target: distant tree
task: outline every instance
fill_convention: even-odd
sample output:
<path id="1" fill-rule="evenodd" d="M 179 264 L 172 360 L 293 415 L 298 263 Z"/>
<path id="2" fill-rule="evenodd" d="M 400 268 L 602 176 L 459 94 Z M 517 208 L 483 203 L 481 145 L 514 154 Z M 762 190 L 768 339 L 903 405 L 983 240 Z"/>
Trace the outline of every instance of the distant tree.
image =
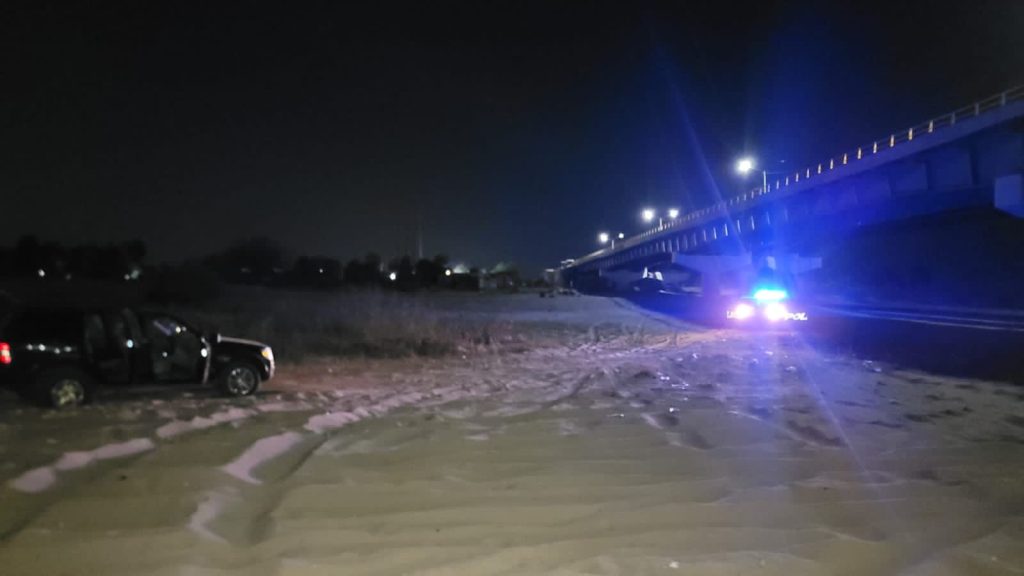
<path id="1" fill-rule="evenodd" d="M 325 257 L 309 257 L 303 256 L 298 258 L 288 276 L 289 284 L 305 288 L 334 288 L 342 283 L 342 268 L 339 261 Z"/>
<path id="2" fill-rule="evenodd" d="M 357 259 L 352 259 L 345 264 L 343 275 L 344 281 L 346 284 L 357 285 L 363 285 L 366 283 L 363 263 Z"/>
<path id="3" fill-rule="evenodd" d="M 414 268 L 411 257 L 409 255 L 405 255 L 399 260 L 397 270 L 400 278 L 411 278 L 414 274 Z"/>
<path id="4" fill-rule="evenodd" d="M 284 266 L 284 250 L 278 243 L 266 237 L 254 237 L 234 244 L 221 254 L 211 257 L 208 261 L 226 280 L 233 282 L 263 284 L 268 283 Z"/>
<path id="5" fill-rule="evenodd" d="M 162 304 L 179 302 L 186 303 L 198 303 L 214 299 L 221 294 L 221 285 L 216 273 L 208 267 L 192 263 L 177 265 L 164 265 L 150 271 L 144 279 L 144 283 L 148 299 Z"/>
<path id="6" fill-rule="evenodd" d="M 362 260 L 356 259 L 352 259 L 345 265 L 343 275 L 345 283 L 356 286 L 378 285 L 381 281 L 382 259 L 377 253 L 372 252 L 368 252 Z"/>
<path id="7" fill-rule="evenodd" d="M 121 245 L 121 249 L 128 261 L 134 264 L 140 264 L 144 261 L 147 254 L 147 249 L 145 243 L 139 239 L 134 239 Z"/>
<path id="8" fill-rule="evenodd" d="M 390 261 L 388 265 L 388 272 L 395 275 L 395 281 L 388 284 L 401 290 L 411 290 L 416 288 L 417 284 L 413 262 L 410 256 L 406 255 L 399 258 L 395 258 Z"/>
<path id="9" fill-rule="evenodd" d="M 116 246 L 112 244 L 108 244 L 99 248 L 99 254 L 91 275 L 94 278 L 117 278 L 124 275 L 125 268 L 128 268 L 128 259 L 123 252 Z"/>
<path id="10" fill-rule="evenodd" d="M 416 263 L 415 270 L 415 274 L 418 285 L 425 288 L 434 287 L 438 285 L 443 275 L 444 265 L 439 263 L 435 260 L 421 259 Z"/>
<path id="11" fill-rule="evenodd" d="M 364 265 L 369 269 L 372 270 L 375 275 L 379 275 L 382 268 L 383 261 L 380 255 L 374 252 L 368 252 L 365 256 L 363 260 Z"/>
<path id="12" fill-rule="evenodd" d="M 26 276 L 35 275 L 40 266 L 41 248 L 39 240 L 33 235 L 25 235 L 20 237 L 15 246 L 14 253 L 14 273 L 18 276 Z"/>
<path id="13" fill-rule="evenodd" d="M 42 242 L 33 236 L 27 235 L 20 238 L 4 264 L 0 273 L 25 277 L 38 277 L 46 279 L 63 279 L 71 277 L 82 277 L 111 280 L 122 280 L 126 277 L 138 279 L 143 269 L 146 252 L 145 244 L 139 240 L 103 245 L 81 244 L 68 247 L 55 242 Z"/>
<path id="14" fill-rule="evenodd" d="M 97 247 L 93 245 L 78 245 L 71 249 L 69 257 L 69 270 L 74 276 L 89 277 L 94 275 L 99 257 Z"/>

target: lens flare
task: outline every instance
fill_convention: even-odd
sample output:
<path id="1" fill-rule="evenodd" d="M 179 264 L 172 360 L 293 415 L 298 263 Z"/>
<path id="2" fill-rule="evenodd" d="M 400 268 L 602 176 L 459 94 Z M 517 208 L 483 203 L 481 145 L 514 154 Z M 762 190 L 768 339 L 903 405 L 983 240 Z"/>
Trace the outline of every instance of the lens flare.
<path id="1" fill-rule="evenodd" d="M 754 315 L 755 310 L 752 305 L 745 303 L 739 303 L 728 313 L 727 317 L 737 320 L 744 320 L 749 318 Z"/>
<path id="2" fill-rule="evenodd" d="M 767 305 L 764 310 L 764 315 L 767 320 L 774 322 L 786 319 L 788 316 L 788 310 L 782 303 L 774 302 Z"/>

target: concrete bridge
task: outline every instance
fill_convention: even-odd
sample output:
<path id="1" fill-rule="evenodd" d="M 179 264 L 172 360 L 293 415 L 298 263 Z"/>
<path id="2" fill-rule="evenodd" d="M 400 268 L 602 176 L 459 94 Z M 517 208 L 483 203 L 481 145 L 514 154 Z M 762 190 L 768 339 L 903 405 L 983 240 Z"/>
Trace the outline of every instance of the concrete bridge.
<path id="1" fill-rule="evenodd" d="M 583 290 L 624 290 L 647 277 L 716 291 L 719 286 L 742 283 L 764 266 L 793 276 L 820 266 L 820 241 L 863 226 L 962 208 L 989 206 L 1024 218 L 1024 85 L 1001 93 L 798 170 L 763 178 L 763 185 L 747 193 L 661 223 L 657 227 L 562 265 L 561 276 L 565 283 Z"/>

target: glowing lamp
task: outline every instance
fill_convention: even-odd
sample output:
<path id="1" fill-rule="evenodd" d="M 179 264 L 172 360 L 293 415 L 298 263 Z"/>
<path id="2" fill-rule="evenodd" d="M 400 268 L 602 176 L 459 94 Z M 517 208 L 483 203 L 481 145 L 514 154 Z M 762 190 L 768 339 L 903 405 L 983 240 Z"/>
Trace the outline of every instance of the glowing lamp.
<path id="1" fill-rule="evenodd" d="M 745 320 L 753 316 L 755 310 L 753 306 L 749 304 L 741 302 L 732 309 L 728 315 L 730 318 L 738 320 Z"/>
<path id="2" fill-rule="evenodd" d="M 785 290 L 777 289 L 770 289 L 764 288 L 756 290 L 752 297 L 759 302 L 777 302 L 786 299 L 788 295 Z"/>

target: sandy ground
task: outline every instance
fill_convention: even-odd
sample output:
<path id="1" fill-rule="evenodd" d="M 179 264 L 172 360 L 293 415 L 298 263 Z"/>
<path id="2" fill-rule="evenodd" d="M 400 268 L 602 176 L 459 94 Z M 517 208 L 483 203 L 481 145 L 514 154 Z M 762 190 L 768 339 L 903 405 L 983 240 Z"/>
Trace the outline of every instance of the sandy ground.
<path id="1" fill-rule="evenodd" d="M 261 397 L 231 402 L 199 394 L 115 399 L 67 413 L 45 412 L 0 397 L 0 572 L 6 575 L 111 574 L 219 575 L 564 574 L 638 575 L 655 574 L 1021 574 L 1024 570 L 1024 390 L 1006 384 L 943 378 L 815 351 L 794 334 L 704 330 L 644 315 L 615 300 L 568 298 L 546 303 L 543 314 L 524 299 L 482 301 L 473 314 L 497 314 L 523 327 L 526 352 L 471 351 L 448 359 L 375 361 L 323 359 L 282 367 L 279 376 Z"/>

